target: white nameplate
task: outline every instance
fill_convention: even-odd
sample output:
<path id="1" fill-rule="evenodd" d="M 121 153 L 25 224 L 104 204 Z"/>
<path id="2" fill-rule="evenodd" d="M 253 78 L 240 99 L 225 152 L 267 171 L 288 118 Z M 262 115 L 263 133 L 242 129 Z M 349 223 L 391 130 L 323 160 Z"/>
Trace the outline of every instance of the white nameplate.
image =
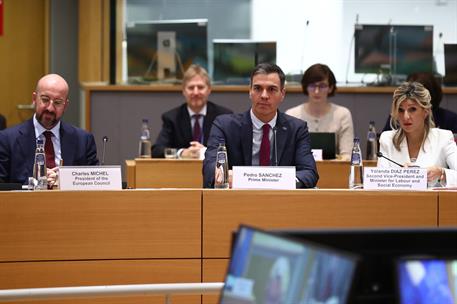
<path id="1" fill-rule="evenodd" d="M 233 166 L 233 176 L 232 189 L 266 189 L 285 190 L 296 189 L 296 173 L 295 166 L 276 166 L 272 167 L 260 166 Z"/>
<path id="2" fill-rule="evenodd" d="M 321 149 L 311 149 L 311 151 L 315 161 L 322 161 L 323 159 L 323 150 Z"/>
<path id="3" fill-rule="evenodd" d="M 60 190 L 118 190 L 122 189 L 121 171 L 120 166 L 63 166 L 59 168 L 59 176 Z"/>
<path id="4" fill-rule="evenodd" d="M 375 189 L 398 190 L 423 190 L 427 189 L 427 170 L 423 168 L 384 168 L 364 167 L 364 181 L 363 183 L 364 189 Z"/>

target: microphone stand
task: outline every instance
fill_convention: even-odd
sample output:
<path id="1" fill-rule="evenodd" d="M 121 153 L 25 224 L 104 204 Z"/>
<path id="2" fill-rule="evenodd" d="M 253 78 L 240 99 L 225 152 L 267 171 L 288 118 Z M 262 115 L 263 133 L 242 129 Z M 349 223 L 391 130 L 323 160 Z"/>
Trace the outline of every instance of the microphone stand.
<path id="1" fill-rule="evenodd" d="M 384 158 L 389 161 L 403 168 L 404 166 L 398 163 L 387 157 L 382 154 L 383 153 L 378 151 L 377 154 L 378 157 Z"/>
<path id="2" fill-rule="evenodd" d="M 103 138 L 103 143 L 102 158 L 101 165 L 103 166 L 105 162 L 105 152 L 106 144 L 108 140 L 108 138 L 109 137 L 105 136 Z"/>

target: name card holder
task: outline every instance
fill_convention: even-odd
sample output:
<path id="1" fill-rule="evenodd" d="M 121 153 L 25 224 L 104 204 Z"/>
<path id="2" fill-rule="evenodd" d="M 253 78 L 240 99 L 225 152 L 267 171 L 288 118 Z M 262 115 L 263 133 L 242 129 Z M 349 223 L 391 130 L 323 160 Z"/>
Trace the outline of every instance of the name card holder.
<path id="1" fill-rule="evenodd" d="M 370 190 L 374 189 L 397 190 L 427 190 L 427 169 L 423 168 L 384 168 L 364 167 L 364 180 L 363 184 L 364 188 Z"/>
<path id="2" fill-rule="evenodd" d="M 276 166 L 272 167 L 260 166 L 235 166 L 232 168 L 233 172 L 233 176 L 232 189 L 260 189 L 283 190 L 287 190 L 296 189 L 296 171 L 295 166 Z"/>
<path id="3" fill-rule="evenodd" d="M 61 166 L 59 169 L 59 182 L 60 190 L 85 190 L 83 191 L 92 190 L 121 190 L 122 188 L 121 170 L 120 166 Z"/>

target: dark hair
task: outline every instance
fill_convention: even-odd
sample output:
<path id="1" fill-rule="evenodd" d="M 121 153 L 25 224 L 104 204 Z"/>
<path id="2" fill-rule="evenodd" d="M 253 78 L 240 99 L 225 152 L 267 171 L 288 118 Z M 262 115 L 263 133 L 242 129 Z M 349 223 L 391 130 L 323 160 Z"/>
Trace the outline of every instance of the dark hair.
<path id="1" fill-rule="evenodd" d="M 432 110 L 438 109 L 442 99 L 442 94 L 441 83 L 434 77 L 432 73 L 424 72 L 418 72 L 409 75 L 407 79 L 408 82 L 418 82 L 422 84 L 429 92 L 431 97 Z"/>
<path id="2" fill-rule="evenodd" d="M 253 77 L 258 74 L 270 74 L 274 73 L 278 74 L 280 81 L 280 85 L 281 89 L 283 89 L 285 85 L 285 75 L 281 68 L 275 64 L 269 63 L 260 63 L 255 67 L 251 73 L 250 80 L 250 85 L 252 86 Z"/>
<path id="3" fill-rule="evenodd" d="M 328 92 L 328 96 L 334 96 L 337 88 L 336 85 L 336 79 L 333 73 L 327 65 L 318 63 L 311 66 L 304 72 L 301 82 L 303 93 L 308 96 L 308 90 L 307 92 L 308 85 L 321 81 L 328 80 L 329 85 L 332 89 Z"/>

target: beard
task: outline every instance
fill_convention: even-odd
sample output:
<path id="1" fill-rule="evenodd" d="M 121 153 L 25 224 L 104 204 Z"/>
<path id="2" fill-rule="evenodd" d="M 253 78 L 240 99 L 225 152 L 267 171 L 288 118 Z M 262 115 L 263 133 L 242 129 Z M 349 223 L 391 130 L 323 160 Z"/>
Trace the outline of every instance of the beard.
<path id="1" fill-rule="evenodd" d="M 47 129 L 50 129 L 55 126 L 58 122 L 57 117 L 56 119 L 56 114 L 46 110 L 39 114 L 37 112 L 37 119 L 41 125 Z"/>

